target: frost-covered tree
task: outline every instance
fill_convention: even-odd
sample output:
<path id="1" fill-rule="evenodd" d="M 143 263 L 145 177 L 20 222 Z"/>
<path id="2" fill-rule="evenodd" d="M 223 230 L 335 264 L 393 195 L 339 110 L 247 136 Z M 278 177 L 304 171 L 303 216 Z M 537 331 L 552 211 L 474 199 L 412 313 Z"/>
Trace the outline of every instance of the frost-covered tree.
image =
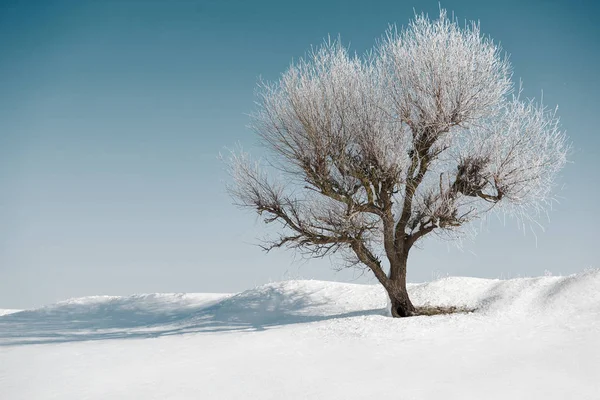
<path id="1" fill-rule="evenodd" d="M 554 113 L 531 101 L 523 101 L 514 89 L 509 61 L 498 45 L 480 33 L 479 25 L 474 23 L 462 27 L 442 10 L 439 19 L 433 21 L 424 15 L 418 16 L 403 30 L 391 29 L 366 56 L 353 55 L 337 41 L 329 41 L 289 67 L 277 82 L 259 84 L 258 109 L 252 116 L 253 128 L 268 151 L 267 162 L 252 162 L 245 153 L 232 154 L 230 169 L 234 182 L 230 189 L 238 204 L 255 209 L 267 223 L 280 222 L 282 234 L 265 245 L 265 249 L 284 247 L 297 249 L 310 256 L 320 257 L 340 251 L 345 266 L 361 266 L 370 269 L 389 295 L 392 315 L 397 318 L 416 314 L 406 289 L 406 271 L 409 252 L 416 242 L 433 233 L 457 238 L 465 225 L 492 209 L 532 221 L 551 204 L 555 177 L 565 164 L 568 145 Z"/>

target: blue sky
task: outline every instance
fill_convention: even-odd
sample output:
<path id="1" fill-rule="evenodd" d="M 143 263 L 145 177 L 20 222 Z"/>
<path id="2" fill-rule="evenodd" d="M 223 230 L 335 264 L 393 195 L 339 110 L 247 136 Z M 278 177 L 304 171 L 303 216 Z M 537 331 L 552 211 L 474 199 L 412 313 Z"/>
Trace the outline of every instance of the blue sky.
<path id="1" fill-rule="evenodd" d="M 266 254 L 252 244 L 265 233 L 263 224 L 250 213 L 236 209 L 224 191 L 225 172 L 216 155 L 237 142 L 252 150 L 257 141 L 246 127 L 258 77 L 274 80 L 291 62 L 328 35 L 341 35 L 342 41 L 360 53 L 369 48 L 390 23 L 406 24 L 416 11 L 437 15 L 438 1 L 165 1 L 27 1 L 3 0 L 0 7 L 0 308 L 27 308 L 74 296 L 152 292 L 228 292 L 241 290 L 272 280 L 297 277 L 374 283 L 369 274 L 359 278 L 354 271 L 333 272 L 329 260 L 304 261 L 285 251 Z M 511 222 L 490 221 L 479 236 L 459 251 L 448 243 L 427 241 L 410 256 L 409 281 L 422 281 L 446 274 L 495 278 L 542 275 L 545 270 L 565 274 L 600 265 L 597 249 L 600 148 L 597 119 L 599 101 L 600 27 L 593 20 L 600 8 L 594 1 L 447 1 L 440 4 L 461 19 L 480 20 L 483 32 L 492 36 L 509 52 L 516 77 L 523 79 L 526 96 L 539 98 L 543 89 L 544 103 L 558 107 L 562 122 L 573 142 L 574 152 L 560 182 L 564 188 L 544 232 L 524 234 Z"/>

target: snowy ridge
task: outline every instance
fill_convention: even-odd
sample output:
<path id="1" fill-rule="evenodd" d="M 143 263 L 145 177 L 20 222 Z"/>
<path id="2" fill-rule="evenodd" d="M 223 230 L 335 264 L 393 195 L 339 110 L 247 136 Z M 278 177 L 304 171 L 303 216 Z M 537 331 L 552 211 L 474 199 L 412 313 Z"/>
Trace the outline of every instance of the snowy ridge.
<path id="1" fill-rule="evenodd" d="M 549 276 L 530 278 L 518 278 L 506 280 L 498 280 L 458 277 L 450 277 L 427 283 L 412 285 L 409 290 L 415 304 L 448 305 L 462 305 L 468 308 L 476 308 L 479 313 L 536 315 L 552 313 L 595 312 L 600 312 L 600 269 L 594 269 L 568 276 Z"/>
<path id="2" fill-rule="evenodd" d="M 92 340 L 129 337 L 151 337 L 187 333 L 254 330 L 258 331 L 280 326 L 356 317 L 381 319 L 386 313 L 387 296 L 379 285 L 364 285 L 317 281 L 284 281 L 267 284 L 236 294 L 150 294 L 121 297 L 117 296 L 97 296 L 71 299 L 37 309 L 17 312 L 0 317 L 0 345 L 59 342 L 77 340 Z M 451 277 L 427 283 L 408 285 L 414 305 L 453 305 L 476 309 L 474 317 L 494 316 L 507 317 L 571 314 L 600 313 L 600 270 L 591 270 L 586 272 L 566 277 L 521 278 L 508 280 L 495 280 L 459 277 Z M 378 323 L 388 324 L 395 323 L 385 320 Z M 414 320 L 404 325 L 412 326 Z"/>
<path id="3" fill-rule="evenodd" d="M 140 335 L 155 335 L 159 332 L 167 332 L 207 308 L 230 296 L 230 294 L 145 294 L 129 296 L 93 296 L 70 299 L 40 308 L 16 312 L 0 317 L 0 346 L 8 344 L 45 343 L 79 340 L 90 340 L 129 337 Z"/>

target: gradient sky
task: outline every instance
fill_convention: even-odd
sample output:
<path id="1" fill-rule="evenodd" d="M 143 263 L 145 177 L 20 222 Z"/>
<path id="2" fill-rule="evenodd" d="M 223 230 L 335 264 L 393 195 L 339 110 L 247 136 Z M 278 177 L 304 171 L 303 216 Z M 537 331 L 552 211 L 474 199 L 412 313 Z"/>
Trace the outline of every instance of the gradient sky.
<path id="1" fill-rule="evenodd" d="M 67 1 L 1 0 L 0 5 L 0 308 L 28 308 L 75 296 L 153 292 L 234 292 L 273 280 L 296 277 L 375 283 L 370 274 L 360 277 L 353 271 L 334 272 L 328 260 L 306 262 L 283 250 L 266 254 L 254 245 L 256 236 L 265 234 L 264 226 L 252 213 L 235 209 L 224 190 L 225 172 L 216 155 L 237 142 L 252 150 L 257 140 L 246 127 L 258 76 L 274 80 L 291 62 L 331 33 L 360 53 L 369 48 L 390 23 L 406 24 L 416 11 L 437 15 L 438 1 L 212 1 Z M 459 19 L 480 20 L 483 31 L 499 41 L 510 54 L 516 78 L 523 78 L 526 96 L 538 98 L 543 90 L 545 104 L 559 106 L 559 115 L 574 145 L 573 154 L 560 182 L 564 188 L 544 232 L 524 234 L 513 222 L 490 221 L 483 232 L 459 251 L 451 244 L 427 240 L 410 255 L 409 281 L 424 281 L 448 274 L 494 278 L 542 275 L 546 269 L 555 274 L 569 274 L 591 267 L 600 267 L 598 248 L 600 173 L 598 118 L 600 111 L 600 28 L 595 20 L 600 10 L 595 1 L 472 1 L 442 1 Z"/>

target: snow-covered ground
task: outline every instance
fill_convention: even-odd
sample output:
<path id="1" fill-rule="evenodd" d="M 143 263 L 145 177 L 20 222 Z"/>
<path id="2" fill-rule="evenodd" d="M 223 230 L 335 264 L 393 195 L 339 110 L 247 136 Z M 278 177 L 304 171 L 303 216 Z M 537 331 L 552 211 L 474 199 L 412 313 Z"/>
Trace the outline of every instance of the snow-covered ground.
<path id="1" fill-rule="evenodd" d="M 70 300 L 34 310 L 21 311 L 0 317 L 0 400 L 71 399 L 485 399 L 600 399 L 600 270 L 592 270 L 574 276 L 489 280 L 470 278 L 447 278 L 429 283 L 411 285 L 410 291 L 415 304 L 456 305 L 478 308 L 475 313 L 394 319 L 383 316 L 386 298 L 380 286 L 310 281 L 276 282 L 237 294 L 158 294 L 123 297 L 94 297 Z"/>

